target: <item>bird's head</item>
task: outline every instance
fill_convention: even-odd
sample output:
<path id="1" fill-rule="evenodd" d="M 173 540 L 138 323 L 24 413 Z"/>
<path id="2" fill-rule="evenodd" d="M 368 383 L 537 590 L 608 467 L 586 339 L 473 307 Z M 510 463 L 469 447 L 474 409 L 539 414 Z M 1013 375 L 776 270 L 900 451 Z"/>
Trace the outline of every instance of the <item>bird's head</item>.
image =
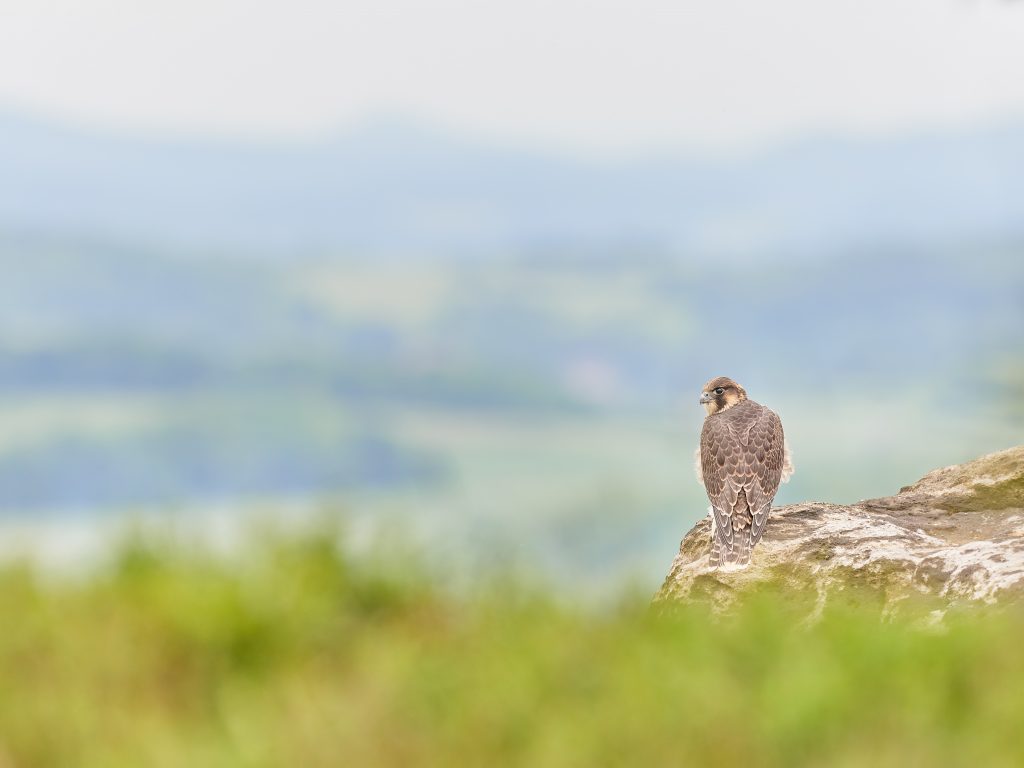
<path id="1" fill-rule="evenodd" d="M 704 405 L 708 415 L 713 415 L 729 408 L 747 399 L 746 391 L 739 384 L 727 377 L 717 377 L 708 382 L 703 389 L 699 402 Z"/>

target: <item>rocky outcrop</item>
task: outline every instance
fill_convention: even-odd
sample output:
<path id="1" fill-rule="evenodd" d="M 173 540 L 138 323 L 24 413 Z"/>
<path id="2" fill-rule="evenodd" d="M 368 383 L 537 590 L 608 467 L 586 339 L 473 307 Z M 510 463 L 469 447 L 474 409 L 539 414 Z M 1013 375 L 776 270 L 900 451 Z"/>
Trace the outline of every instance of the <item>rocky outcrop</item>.
<path id="1" fill-rule="evenodd" d="M 811 591 L 823 605 L 834 592 L 859 590 L 879 598 L 885 610 L 894 610 L 909 599 L 915 604 L 933 602 L 938 609 L 961 603 L 1024 602 L 1024 445 L 961 464 L 934 471 L 895 495 L 847 505 L 813 502 L 790 505 L 773 510 L 766 533 L 747 568 L 733 571 L 709 569 L 710 522 L 707 517 L 686 534 L 656 601 L 702 601 L 722 608 L 749 588 L 765 587 Z"/>

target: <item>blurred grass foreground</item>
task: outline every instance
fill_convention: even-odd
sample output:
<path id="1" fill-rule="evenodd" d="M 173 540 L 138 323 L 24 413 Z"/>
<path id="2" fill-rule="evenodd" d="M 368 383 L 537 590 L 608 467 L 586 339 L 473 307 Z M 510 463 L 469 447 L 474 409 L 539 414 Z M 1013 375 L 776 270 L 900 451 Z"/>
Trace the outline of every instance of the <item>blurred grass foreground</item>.
<path id="1" fill-rule="evenodd" d="M 816 596 L 751 594 L 735 614 L 718 618 L 693 605 L 668 615 L 649 609 L 646 596 L 624 596 L 608 610 L 584 610 L 512 577 L 457 589 L 409 557 L 345 553 L 335 526 L 321 523 L 301 533 L 253 535 L 237 552 L 217 555 L 141 536 L 128 537 L 108 564 L 90 572 L 61 576 L 10 562 L 0 573 L 0 676 L 0 766 L 351 766 L 466 765 L 595 766 L 605 765 L 786 766 L 1023 765 L 1024 657 L 1019 653 L 1024 617 L 1007 609 L 949 613 L 938 624 L 923 612 L 885 619 L 869 598 L 828 605 L 815 621 L 805 620 Z"/>

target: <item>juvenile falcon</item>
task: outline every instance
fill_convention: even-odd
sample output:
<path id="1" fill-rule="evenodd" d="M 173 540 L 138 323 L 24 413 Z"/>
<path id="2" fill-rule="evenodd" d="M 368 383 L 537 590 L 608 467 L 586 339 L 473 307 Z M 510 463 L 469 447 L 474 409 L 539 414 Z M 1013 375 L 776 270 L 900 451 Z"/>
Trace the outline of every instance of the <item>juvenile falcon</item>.
<path id="1" fill-rule="evenodd" d="M 749 562 L 752 548 L 758 543 L 765 529 L 773 500 L 781 481 L 788 480 L 793 471 L 780 419 L 773 411 L 749 399 L 743 387 L 727 377 L 717 377 L 704 386 L 700 399 L 707 412 L 702 431 L 698 458 L 701 478 L 711 503 L 712 536 L 710 566 L 744 566 Z"/>

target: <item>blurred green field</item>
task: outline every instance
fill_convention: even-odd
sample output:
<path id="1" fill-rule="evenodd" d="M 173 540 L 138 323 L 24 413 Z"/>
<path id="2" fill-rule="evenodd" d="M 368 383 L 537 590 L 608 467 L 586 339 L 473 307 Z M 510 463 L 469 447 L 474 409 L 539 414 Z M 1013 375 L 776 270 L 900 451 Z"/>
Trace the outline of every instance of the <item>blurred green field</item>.
<path id="1" fill-rule="evenodd" d="M 233 555 L 212 556 L 184 539 L 127 537 L 106 567 L 69 577 L 8 563 L 0 573 L 0 766 L 409 766 L 494 765 L 545 766 L 686 765 L 715 766 L 1017 766 L 1024 763 L 1024 657 L 1019 652 L 1024 615 L 992 609 L 947 614 L 941 626 L 910 608 L 898 619 L 883 619 L 869 595 L 827 608 L 817 622 L 805 622 L 814 595 L 750 594 L 737 614 L 718 620 L 697 607 L 665 615 L 648 609 L 646 594 L 626 594 L 598 611 L 568 604 L 535 582 L 494 575 L 484 582 L 456 587 L 399 546 L 378 547 L 360 554 L 343 554 L 335 526 L 329 520 L 301 534 L 259 530 Z"/>

